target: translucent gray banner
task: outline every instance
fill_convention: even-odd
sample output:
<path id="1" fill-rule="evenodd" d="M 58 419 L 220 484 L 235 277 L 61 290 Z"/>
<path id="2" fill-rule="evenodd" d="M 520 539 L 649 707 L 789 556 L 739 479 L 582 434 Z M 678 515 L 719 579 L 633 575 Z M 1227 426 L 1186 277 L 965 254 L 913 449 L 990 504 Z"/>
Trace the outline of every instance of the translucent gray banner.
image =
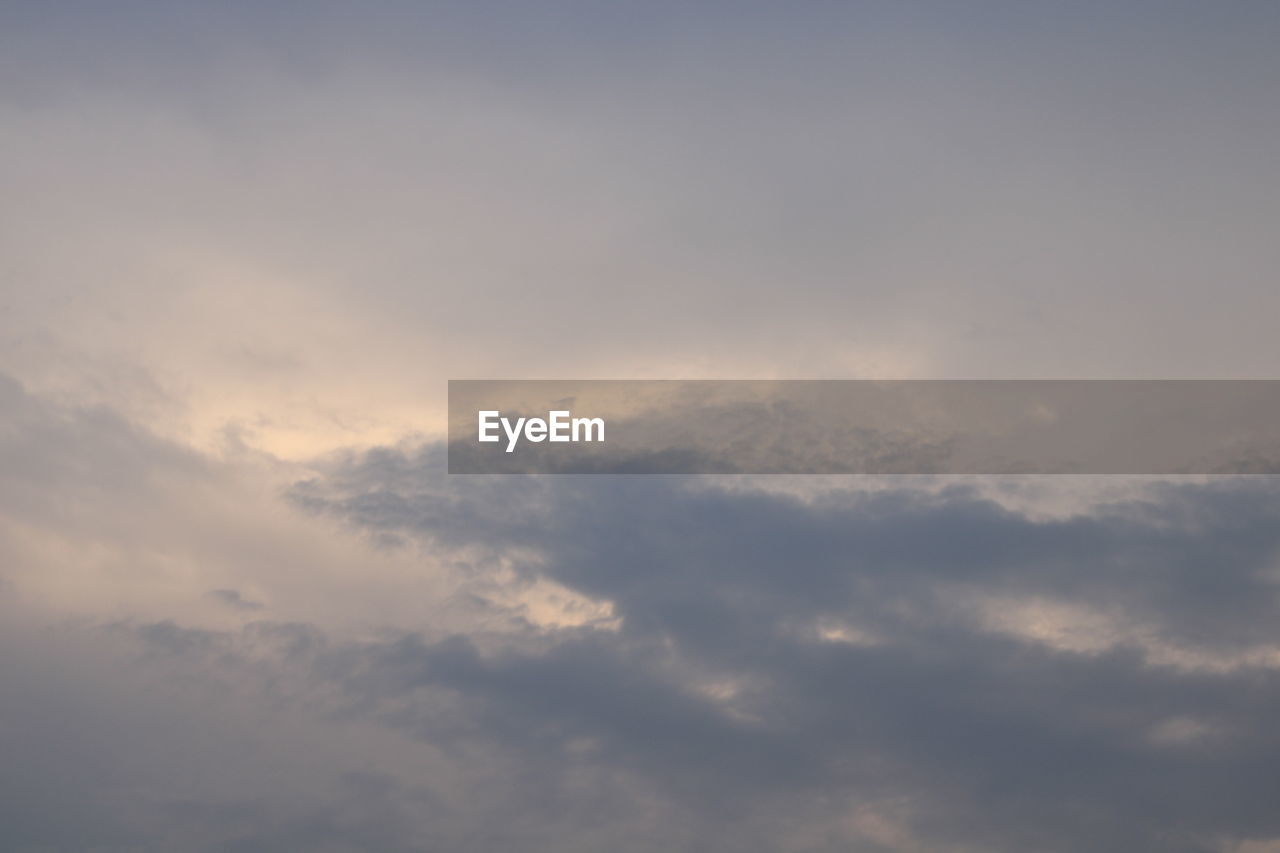
<path id="1" fill-rule="evenodd" d="M 811 380 L 454 380 L 449 383 L 449 472 L 456 474 L 1116 474 L 1140 475 L 1280 473 L 1280 381 L 1274 380 Z"/>

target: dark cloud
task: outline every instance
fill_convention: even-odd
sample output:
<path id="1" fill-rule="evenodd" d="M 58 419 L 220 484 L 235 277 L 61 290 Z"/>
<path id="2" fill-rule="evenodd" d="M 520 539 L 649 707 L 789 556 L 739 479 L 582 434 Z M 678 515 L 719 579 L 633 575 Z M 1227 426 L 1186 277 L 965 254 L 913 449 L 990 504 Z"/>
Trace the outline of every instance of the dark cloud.
<path id="1" fill-rule="evenodd" d="M 783 813 L 798 799 L 817 826 L 833 821 L 858 802 L 912 802 L 907 826 L 927 849 L 962 842 L 993 850 L 1218 850 L 1231 839 L 1280 836 L 1273 768 L 1280 745 L 1270 721 L 1280 709 L 1277 606 L 1280 494 L 1269 479 L 1148 486 L 1141 497 L 1064 519 L 1036 520 L 958 488 L 941 492 L 832 493 L 810 501 L 756 491 L 730 491 L 693 478 L 440 479 L 438 447 L 416 456 L 379 452 L 338 467 L 328 479 L 299 484 L 293 497 L 312 510 L 334 512 L 366 527 L 422 537 L 442 548 L 485 548 L 492 554 L 533 554 L 524 569 L 614 603 L 619 630 L 568 632 L 545 644 L 485 653 L 464 636 L 431 643 L 410 636 L 329 661 L 328 671 L 357 696 L 407 699 L 420 689 L 445 689 L 460 702 L 461 732 L 435 713 L 398 704 L 394 722 L 424 738 L 471 737 L 500 742 L 537 762 L 564 768 L 572 743 L 589 742 L 588 761 L 638 774 L 664 795 L 712 821 Z M 1003 628 L 998 617 L 1012 598 L 1105 613 L 1114 621 L 1082 647 L 1039 636 L 1036 623 Z M 813 628 L 825 620 L 853 623 L 874 639 L 867 642 L 825 642 Z M 774 836 L 765 849 L 787 846 Z"/>
<path id="2" fill-rule="evenodd" d="M 857 480 L 829 481 L 802 499 L 780 488 L 812 480 L 677 477 L 447 477 L 440 444 L 338 456 L 287 493 L 294 507 L 456 564 L 486 583 L 518 592 L 544 582 L 611 607 L 612 618 L 562 628 L 529 621 L 460 629 L 429 624 L 356 636 L 319 623 L 260 621 L 232 629 L 141 619 L 51 630 L 32 618 L 5 619 L 1 646 L 0 743 L 11 758 L 0 770 L 0 849 L 397 850 L 1025 850 L 1224 851 L 1238 840 L 1280 837 L 1274 767 L 1280 756 L 1280 623 L 1277 619 L 1280 491 L 1269 478 L 1134 484 L 1130 497 L 1047 518 L 985 498 L 976 483 L 940 487 L 910 478 L 876 491 Z M 197 484 L 209 466 L 101 411 L 51 407 L 7 387 L 14 426 L 0 447 L 18 474 L 51 453 L 49 488 L 6 490 L 10 519 L 52 513 L 71 496 L 133 487 L 146 472 L 178 471 Z M 249 616 L 254 600 L 231 585 L 206 595 Z"/>

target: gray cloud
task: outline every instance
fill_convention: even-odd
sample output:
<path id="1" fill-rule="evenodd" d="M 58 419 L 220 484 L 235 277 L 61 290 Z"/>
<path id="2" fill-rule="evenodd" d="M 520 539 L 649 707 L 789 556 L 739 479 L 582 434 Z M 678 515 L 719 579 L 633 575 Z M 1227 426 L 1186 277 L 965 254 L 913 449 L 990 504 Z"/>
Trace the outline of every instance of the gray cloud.
<path id="1" fill-rule="evenodd" d="M 974 485 L 851 490 L 824 488 L 802 498 L 746 481 L 672 477 L 446 477 L 443 445 L 338 456 L 287 494 L 300 509 L 456 562 L 479 580 L 514 572 L 513 586 L 545 581 L 612 607 L 612 621 L 569 626 L 386 627 L 359 637 L 318 622 L 263 621 L 210 627 L 144 618 L 50 629 L 9 597 L 4 639 L 0 737 L 15 760 L 2 769 L 7 849 L 382 850 L 965 850 L 1230 850 L 1234 841 L 1278 837 L 1272 770 L 1280 747 L 1271 724 L 1280 705 L 1280 631 L 1276 617 L 1279 494 L 1268 478 L 1149 484 L 1077 514 L 1042 517 L 988 500 Z M 165 471 L 165 444 L 126 429 L 142 470 Z M 64 481 L 61 493 L 77 494 L 90 467 Z M 49 435 L 44 412 L 28 428 Z"/>
<path id="2" fill-rule="evenodd" d="M 1276 836 L 1269 768 L 1279 744 L 1269 722 L 1279 703 L 1276 513 L 1280 499 L 1269 480 L 1154 486 L 1140 499 L 1063 520 L 1034 521 L 961 489 L 930 497 L 912 491 L 834 495 L 810 503 L 763 493 L 731 493 L 687 479 L 450 482 L 447 501 L 430 487 L 437 449 L 416 458 L 379 455 L 336 472 L 332 482 L 300 484 L 294 497 L 304 505 L 453 546 L 537 553 L 527 568 L 615 605 L 620 631 L 570 638 L 536 654 L 510 653 L 487 659 L 464 640 L 386 648 L 374 657 L 405 693 L 418 684 L 441 684 L 468 696 L 494 720 L 485 730 L 601 738 L 605 756 L 658 778 L 663 788 L 720 808 L 757 808 L 757 798 L 907 797 L 920 808 L 912 827 L 935 843 L 966 841 L 982 849 L 1212 850 L 1228 839 Z M 964 603 L 988 601 L 998 609 L 1014 597 L 1107 612 L 1119 621 L 1113 636 L 1086 650 L 992 625 Z M 820 641 L 811 628 L 823 620 L 848 620 L 875 640 L 864 644 Z M 697 696 L 698 683 L 741 682 L 724 702 Z M 1260 646 L 1271 651 L 1265 663 L 1247 653 Z M 418 493 L 401 489 L 416 470 Z"/>
<path id="3" fill-rule="evenodd" d="M 606 10 L 588 3 L 484 13 L 447 5 L 391 5 L 357 17 L 338 5 L 300 12 L 140 4 L 122 10 L 6 11 L 0 105 L 11 142 L 1 167 L 13 197 L 40 200 L 3 212 L 4 361 L 29 384 L 106 398 L 161 420 L 192 418 L 201 432 L 239 422 L 247 432 L 282 433 L 271 449 L 391 440 L 427 421 L 423 390 L 450 376 L 876 377 L 1268 377 L 1277 357 L 1273 335 L 1275 246 L 1264 224 L 1275 220 L 1275 9 L 1249 2 L 1206 10 L 1193 4 L 1088 4 L 1068 21 L 1045 6 L 993 3 L 961 15 L 945 3 L 907 14 L 894 3 L 781 16 L 766 6 Z M 153 412 L 151 383 L 192 410 Z"/>

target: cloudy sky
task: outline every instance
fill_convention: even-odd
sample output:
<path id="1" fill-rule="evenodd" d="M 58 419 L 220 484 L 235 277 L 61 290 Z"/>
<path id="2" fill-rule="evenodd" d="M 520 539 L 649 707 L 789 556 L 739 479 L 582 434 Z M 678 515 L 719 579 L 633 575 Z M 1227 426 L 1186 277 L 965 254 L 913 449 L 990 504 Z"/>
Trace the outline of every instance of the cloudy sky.
<path id="1" fill-rule="evenodd" d="M 1276 853 L 1280 846 L 1280 484 L 1270 478 L 448 477 L 444 464 L 445 380 L 464 378 L 1278 378 L 1280 171 L 1280 6 L 1269 2 L 458 2 L 0 2 L 0 852 L 259 851 L 752 851 L 890 853 Z"/>

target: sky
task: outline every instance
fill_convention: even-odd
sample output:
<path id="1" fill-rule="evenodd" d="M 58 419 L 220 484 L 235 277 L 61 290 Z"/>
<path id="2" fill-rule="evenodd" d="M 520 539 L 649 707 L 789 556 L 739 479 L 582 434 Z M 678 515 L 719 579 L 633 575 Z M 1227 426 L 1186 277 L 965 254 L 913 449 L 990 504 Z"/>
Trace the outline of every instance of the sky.
<path id="1" fill-rule="evenodd" d="M 445 473 L 446 379 L 1276 378 L 1280 200 L 1280 7 L 1268 2 L 670 3 L 0 2 L 0 851 L 722 851 L 1260 853 L 1280 852 L 1280 489 L 1270 477 L 451 477 Z"/>

